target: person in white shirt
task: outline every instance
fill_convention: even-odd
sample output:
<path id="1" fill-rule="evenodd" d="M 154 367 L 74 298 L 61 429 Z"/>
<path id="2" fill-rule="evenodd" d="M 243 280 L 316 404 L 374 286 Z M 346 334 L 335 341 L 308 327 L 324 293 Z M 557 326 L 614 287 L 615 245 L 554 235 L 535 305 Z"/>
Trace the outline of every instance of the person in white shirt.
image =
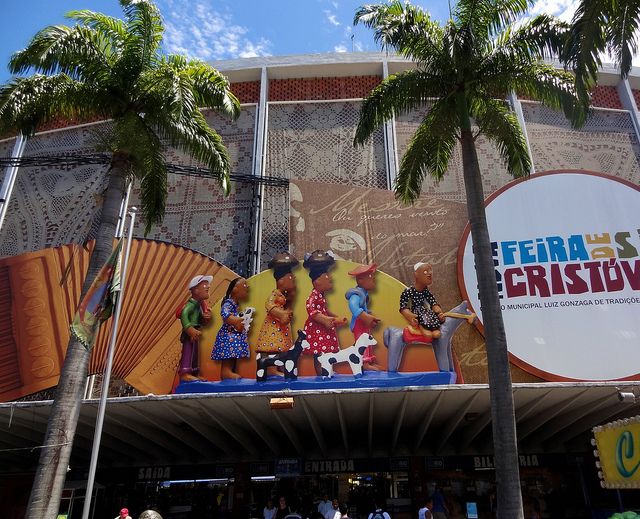
<path id="1" fill-rule="evenodd" d="M 339 503 L 337 499 L 333 499 L 331 503 L 331 509 L 324 515 L 325 519 L 341 519 L 342 515 L 339 509 Z"/>
<path id="2" fill-rule="evenodd" d="M 273 503 L 273 499 L 268 499 L 266 505 L 263 510 L 263 518 L 266 519 L 274 519 L 276 514 L 277 510 Z"/>
<path id="3" fill-rule="evenodd" d="M 368 519 L 391 519 L 390 515 L 387 512 L 382 510 L 383 509 L 376 504 L 375 503 L 374 509 L 375 511 L 369 514 Z"/>
<path id="4" fill-rule="evenodd" d="M 418 519 L 434 519 L 430 510 L 432 506 L 431 500 L 427 499 L 419 510 L 418 513 Z"/>
<path id="5" fill-rule="evenodd" d="M 318 506 L 318 512 L 322 514 L 324 518 L 328 512 L 332 510 L 332 502 L 329 498 L 328 494 L 324 493 L 323 498 L 319 503 Z"/>

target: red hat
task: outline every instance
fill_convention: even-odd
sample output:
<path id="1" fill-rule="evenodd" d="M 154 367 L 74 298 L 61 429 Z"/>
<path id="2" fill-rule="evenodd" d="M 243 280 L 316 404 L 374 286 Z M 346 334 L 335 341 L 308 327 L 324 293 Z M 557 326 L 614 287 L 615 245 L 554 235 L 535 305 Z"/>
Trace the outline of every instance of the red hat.
<path id="1" fill-rule="evenodd" d="M 369 265 L 360 265 L 348 273 L 348 275 L 356 277 L 364 276 L 365 275 L 374 273 L 377 268 L 377 264 L 373 263 Z"/>

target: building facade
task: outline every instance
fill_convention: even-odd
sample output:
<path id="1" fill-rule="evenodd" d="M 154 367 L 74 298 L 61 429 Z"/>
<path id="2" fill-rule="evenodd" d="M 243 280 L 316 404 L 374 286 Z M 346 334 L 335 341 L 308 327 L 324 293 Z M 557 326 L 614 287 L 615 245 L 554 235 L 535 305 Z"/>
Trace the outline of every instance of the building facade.
<path id="1" fill-rule="evenodd" d="M 436 484 L 444 488 L 457 517 L 463 517 L 466 503 L 477 503 L 482 517 L 490 517 L 494 493 L 493 464 L 486 359 L 482 334 L 470 326 L 455 335 L 454 348 L 464 385 L 422 388 L 328 391 L 295 394 L 293 409 L 279 410 L 273 401 L 283 393 L 147 396 L 130 378 L 136 366 L 124 359 L 115 367 L 123 397 L 110 404 L 99 470 L 95 517 L 112 517 L 122 504 L 139 511 L 154 503 L 170 518 L 220 516 L 228 508 L 238 517 L 259 516 L 268 494 L 283 494 L 307 507 L 325 491 L 348 502 L 359 518 L 371 497 L 383 498 L 394 515 L 410 517 L 423 497 L 433 492 Z M 295 232 L 300 232 L 303 190 L 391 190 L 410 139 L 429 108 L 396 117 L 380 128 L 363 148 L 352 146 L 362 100 L 384 78 L 414 65 L 396 56 L 368 53 L 260 58 L 213 63 L 228 76 L 242 107 L 241 117 L 233 123 L 205 110 L 207 119 L 223 138 L 232 156 L 234 181 L 231 195 L 224 198 L 194 163 L 174 149 L 167 153 L 174 172 L 170 174 L 166 217 L 145 238 L 193 250 L 246 277 L 259 273 L 278 250 L 303 255 Z M 618 388 L 635 382 L 552 382 L 514 363 L 512 367 L 526 507 L 541 506 L 544 517 L 581 517 L 616 507 L 617 495 L 599 489 L 589 443 L 590 428 L 604 421 L 637 413 L 636 403 L 622 406 L 617 398 Z M 100 133 L 108 130 L 108 121 L 46 128 L 27 142 L 23 155 L 35 165 L 20 168 L 0 238 L 0 257 L 12 257 L 90 240 L 96 230 L 107 167 L 88 163 L 73 168 L 45 161 L 54 155 L 90 153 Z M 614 70 L 604 69 L 593 95 L 593 112 L 583 129 L 573 129 L 563 116 L 536 102 L 513 95 L 508 101 L 525 130 L 535 171 L 576 170 L 598 172 L 638 186 L 640 179 L 640 129 L 637 104 L 640 100 L 640 75 L 621 81 Z M 7 428 L 0 434 L 3 490 L 0 500 L 19 518 L 37 455 L 16 450 L 37 445 L 50 409 L 47 391 L 0 405 L 0 415 Z M 72 518 L 79 512 L 96 403 L 88 400 L 83 409 L 66 490 Z M 455 241 L 467 221 L 460 149 L 456 150 L 445 178 L 437 184 L 426 178 L 422 193 L 458 210 Z M 479 138 L 478 153 L 487 197 L 512 181 L 492 143 Z M 22 387 L 15 344 L 0 344 L 6 374 L 0 378 L 4 393 Z M 454 284 L 456 258 L 446 249 L 431 261 L 449 285 Z M 410 284 L 410 264 L 389 260 L 389 271 L 404 284 Z M 175 349 L 158 357 L 152 365 L 175 371 Z M 14 139 L 0 140 L 0 157 L 10 157 L 14 150 Z M 350 256 L 350 245 L 339 241 L 343 257 L 361 262 L 371 255 Z M 94 354 L 92 372 L 99 375 L 103 361 Z M 453 306 L 461 294 L 445 295 L 445 302 Z M 1 322 L 7 336 L 14 325 L 10 319 Z M 134 184 L 129 205 L 136 205 L 138 193 Z M 98 383 L 86 396 L 96 398 Z M 135 230 L 143 238 L 144 221 Z M 634 505 L 634 494 L 623 496 Z M 4 304 L 11 306 L 9 290 Z"/>

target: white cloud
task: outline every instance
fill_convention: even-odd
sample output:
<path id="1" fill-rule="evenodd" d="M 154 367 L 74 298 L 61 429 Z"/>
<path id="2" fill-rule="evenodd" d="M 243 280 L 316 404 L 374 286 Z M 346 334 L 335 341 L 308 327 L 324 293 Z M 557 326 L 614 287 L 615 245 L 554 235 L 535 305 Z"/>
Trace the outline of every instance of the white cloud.
<path id="1" fill-rule="evenodd" d="M 341 53 L 346 53 L 347 51 L 347 50 L 346 46 L 342 45 L 336 45 L 334 48 L 334 52 Z"/>
<path id="2" fill-rule="evenodd" d="M 218 12 L 202 1 L 178 0 L 169 0 L 168 4 L 170 8 L 165 15 L 165 25 L 166 29 L 164 43 L 166 50 L 171 53 L 178 53 L 205 60 L 226 59 L 243 57 L 270 56 L 271 42 L 264 38 L 251 38 L 246 27 L 235 24 L 231 15 Z"/>
<path id="3" fill-rule="evenodd" d="M 332 11 L 325 10 L 324 12 L 328 21 L 333 25 L 336 26 L 340 26 L 340 22 L 337 19 L 336 15 L 331 12 Z"/>

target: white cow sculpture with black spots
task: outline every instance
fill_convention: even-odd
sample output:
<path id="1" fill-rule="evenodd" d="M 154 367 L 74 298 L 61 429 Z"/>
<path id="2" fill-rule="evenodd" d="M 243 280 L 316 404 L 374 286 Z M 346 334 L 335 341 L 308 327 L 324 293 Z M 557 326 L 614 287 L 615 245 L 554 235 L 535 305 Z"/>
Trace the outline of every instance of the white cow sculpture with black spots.
<path id="1" fill-rule="evenodd" d="M 373 336 L 365 333 L 358 338 L 355 344 L 338 352 L 321 354 L 317 359 L 320 364 L 322 371 L 322 376 L 332 378 L 334 373 L 334 365 L 344 362 L 349 362 L 351 370 L 354 376 L 358 377 L 362 375 L 362 367 L 363 363 L 362 359 L 367 347 L 376 345 L 378 343 Z"/>

